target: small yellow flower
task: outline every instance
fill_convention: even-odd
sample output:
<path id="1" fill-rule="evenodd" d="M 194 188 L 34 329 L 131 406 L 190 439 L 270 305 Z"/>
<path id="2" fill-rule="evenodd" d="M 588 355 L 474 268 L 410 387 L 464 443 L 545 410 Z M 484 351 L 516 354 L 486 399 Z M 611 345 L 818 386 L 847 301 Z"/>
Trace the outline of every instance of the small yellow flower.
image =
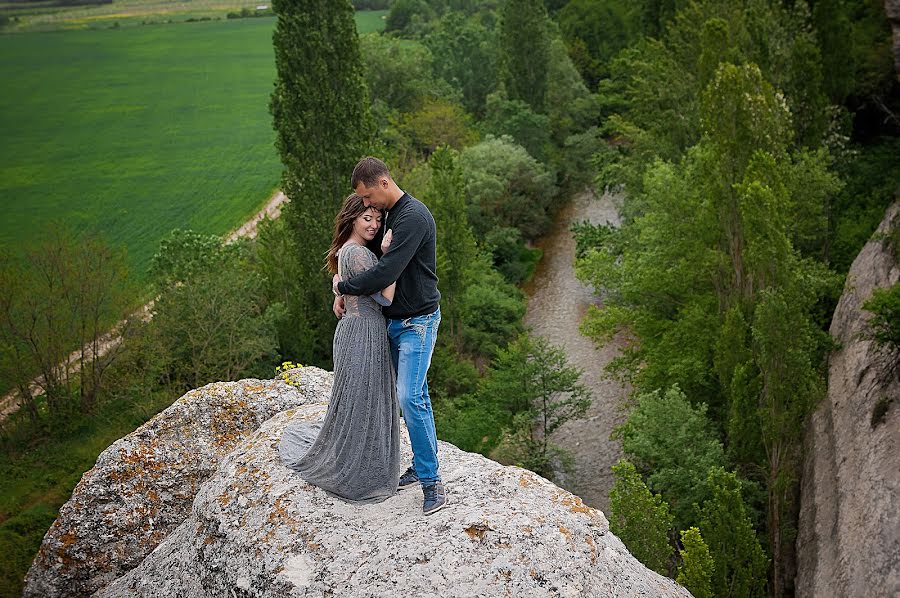
<path id="1" fill-rule="evenodd" d="M 304 367 L 302 364 L 289 361 L 285 361 L 279 366 L 275 367 L 276 377 L 279 377 L 288 384 L 299 388 L 301 384 L 299 376 L 295 371 L 293 374 L 289 373 L 290 370 L 298 369 Z"/>

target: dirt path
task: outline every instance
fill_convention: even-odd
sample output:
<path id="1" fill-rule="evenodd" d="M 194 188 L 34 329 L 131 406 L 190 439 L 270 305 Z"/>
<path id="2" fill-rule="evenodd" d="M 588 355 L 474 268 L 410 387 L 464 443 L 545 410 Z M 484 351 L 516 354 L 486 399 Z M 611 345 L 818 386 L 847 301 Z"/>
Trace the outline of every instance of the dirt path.
<path id="1" fill-rule="evenodd" d="M 240 237 L 256 238 L 258 224 L 266 215 L 273 219 L 280 217 L 282 204 L 288 199 L 281 190 L 275 192 L 264 208 L 255 214 L 252 218 L 226 236 L 226 243 L 230 243 Z M 97 352 L 101 356 L 107 353 L 119 344 L 120 340 L 118 333 L 124 322 L 119 322 L 112 330 L 101 337 Z M 0 422 L 19 408 L 18 391 L 14 390 L 6 394 L 0 401 Z M 81 350 L 76 350 L 71 353 L 65 363 L 60 363 L 57 367 L 61 369 L 65 366 L 71 374 L 77 372 L 80 367 L 80 360 Z M 152 307 L 155 301 L 152 300 L 135 311 L 133 315 L 139 317 L 145 321 L 152 317 Z M 33 397 L 42 392 L 42 377 L 37 377 L 30 383 L 29 389 Z M 85 346 L 85 354 L 87 358 L 91 358 L 93 352 L 90 347 Z"/>
<path id="2" fill-rule="evenodd" d="M 551 343 L 565 348 L 570 365 L 583 369 L 582 381 L 593 392 L 593 402 L 586 419 L 570 422 L 557 431 L 552 440 L 573 455 L 575 470 L 570 477 L 557 473 L 559 484 L 583 499 L 587 504 L 606 511 L 613 478 L 610 468 L 622 455 L 619 443 L 609 440 L 609 433 L 625 418 L 620 406 L 629 389 L 603 377 L 603 368 L 617 353 L 621 345 L 620 338 L 599 349 L 578 331 L 579 325 L 590 304 L 600 304 L 591 289 L 576 279 L 574 271 L 575 241 L 568 229 L 573 222 L 587 220 L 595 224 L 620 222 L 613 195 L 606 194 L 600 198 L 589 191 L 576 196 L 558 215 L 552 231 L 537 243 L 545 252 L 532 280 L 525 288 L 529 299 L 525 320 L 536 335 L 547 337 Z"/>

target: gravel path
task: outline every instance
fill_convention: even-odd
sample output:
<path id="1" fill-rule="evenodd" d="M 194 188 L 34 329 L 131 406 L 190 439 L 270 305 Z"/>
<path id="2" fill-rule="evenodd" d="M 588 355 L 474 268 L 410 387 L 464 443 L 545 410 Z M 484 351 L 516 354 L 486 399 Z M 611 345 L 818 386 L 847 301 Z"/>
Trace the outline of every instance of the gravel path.
<path id="1" fill-rule="evenodd" d="M 567 423 L 554 434 L 553 441 L 574 456 L 574 472 L 568 476 L 558 471 L 556 482 L 580 497 L 589 505 L 604 511 L 608 509 L 608 494 L 614 482 L 610 468 L 622 455 L 619 443 L 608 439 L 612 429 L 624 420 L 622 405 L 630 389 L 604 377 L 603 368 L 617 353 L 623 340 L 618 337 L 601 349 L 579 332 L 579 325 L 590 305 L 600 303 L 590 288 L 576 279 L 574 271 L 575 241 L 568 229 L 573 222 L 587 220 L 595 224 L 608 223 L 619 224 L 619 219 L 614 197 L 608 194 L 598 199 L 592 191 L 586 191 L 573 199 L 558 215 L 552 231 L 537 243 L 545 252 L 532 280 L 525 288 L 529 299 L 525 320 L 536 335 L 547 337 L 553 345 L 563 346 L 568 356 L 569 364 L 583 369 L 582 381 L 593 392 L 593 401 L 585 419 Z"/>

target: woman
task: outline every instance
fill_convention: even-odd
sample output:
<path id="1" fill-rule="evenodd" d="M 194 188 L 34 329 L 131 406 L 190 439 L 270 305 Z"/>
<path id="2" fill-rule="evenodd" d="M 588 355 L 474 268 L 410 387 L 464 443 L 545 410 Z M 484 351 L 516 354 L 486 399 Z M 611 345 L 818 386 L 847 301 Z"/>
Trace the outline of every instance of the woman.
<path id="1" fill-rule="evenodd" d="M 322 423 L 299 422 L 285 428 L 279 448 L 283 463 L 300 473 L 302 478 L 341 498 L 356 502 L 378 502 L 395 494 L 399 480 L 399 412 L 385 322 L 379 304 L 390 305 L 395 289 L 395 283 L 373 296 L 345 296 L 346 313 L 338 323 L 333 342 L 334 382 L 328 410 Z M 376 208 L 366 208 L 360 196 L 353 194 L 347 197 L 336 219 L 333 241 L 326 258 L 326 268 L 346 279 L 373 267 L 378 259 L 365 245 L 374 239 L 382 221 L 382 213 Z M 389 235 L 382 247 L 385 252 L 391 240 Z"/>

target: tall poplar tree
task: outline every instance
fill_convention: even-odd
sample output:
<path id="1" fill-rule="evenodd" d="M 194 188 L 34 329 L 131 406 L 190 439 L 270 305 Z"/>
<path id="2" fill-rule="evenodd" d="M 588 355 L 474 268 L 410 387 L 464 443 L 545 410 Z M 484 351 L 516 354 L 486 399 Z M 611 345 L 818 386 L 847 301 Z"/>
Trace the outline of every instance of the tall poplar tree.
<path id="1" fill-rule="evenodd" d="M 429 161 L 433 172 L 426 196 L 426 200 L 434 215 L 437 225 L 437 264 L 440 281 L 442 311 L 452 338 L 457 342 L 462 343 L 460 304 L 464 292 L 470 281 L 469 271 L 476 258 L 477 251 L 474 236 L 468 223 L 465 198 L 465 183 L 459 163 L 457 152 L 445 146 L 433 153 Z"/>
<path id="2" fill-rule="evenodd" d="M 535 112 L 543 113 L 547 86 L 547 75 L 550 52 L 550 43 L 548 27 L 548 18 L 543 0 L 507 0 L 502 9 L 501 48 L 504 78 L 507 93 L 510 99 L 525 101 Z"/>
<path id="3" fill-rule="evenodd" d="M 270 103 L 276 134 L 276 145 L 283 163 L 282 189 L 290 200 L 284 211 L 287 233 L 295 239 L 296 255 L 281 256 L 296 275 L 285 282 L 291 286 L 288 292 L 280 291 L 289 298 L 289 318 L 280 335 L 284 356 L 307 363 L 328 363 L 335 320 L 331 313 L 330 275 L 323 270 L 324 256 L 330 244 L 334 217 L 344 197 L 350 192 L 349 180 L 355 163 L 365 154 L 373 135 L 353 9 L 349 0 L 273 0 L 277 21 L 273 36 L 277 76 Z"/>

